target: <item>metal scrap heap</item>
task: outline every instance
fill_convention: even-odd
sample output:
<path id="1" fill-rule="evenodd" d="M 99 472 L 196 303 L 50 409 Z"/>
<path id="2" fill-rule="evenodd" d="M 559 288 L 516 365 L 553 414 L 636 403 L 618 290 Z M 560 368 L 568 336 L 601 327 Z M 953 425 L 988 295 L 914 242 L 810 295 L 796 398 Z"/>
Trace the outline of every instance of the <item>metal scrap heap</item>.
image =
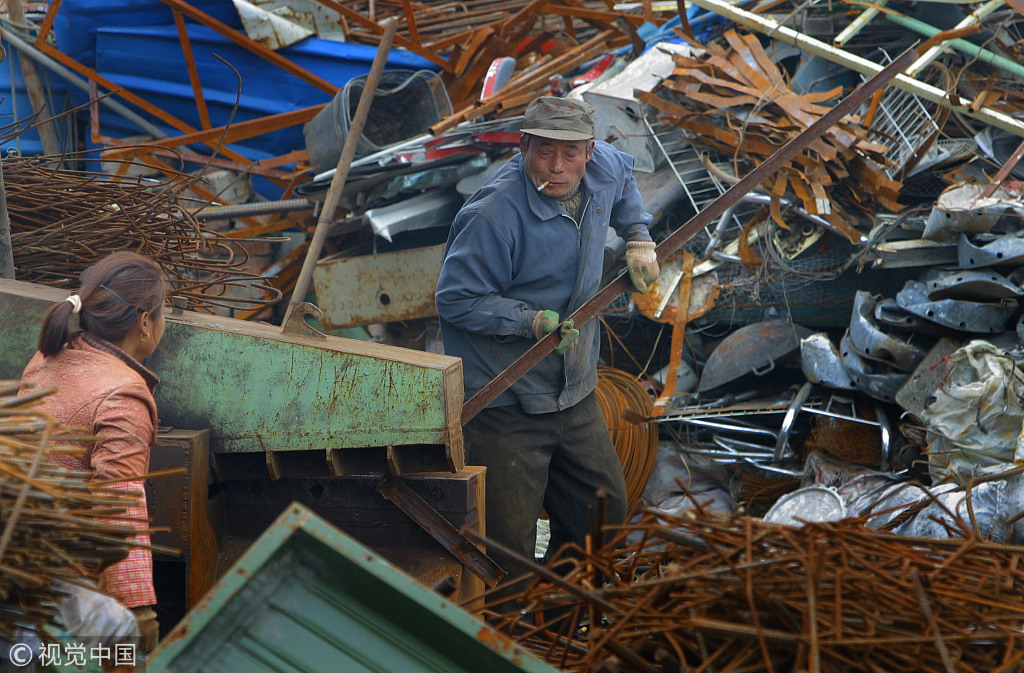
<path id="1" fill-rule="evenodd" d="M 843 93 L 841 85 L 822 92 L 795 93 L 754 35 L 729 30 L 724 36 L 727 48 L 711 42 L 692 55 L 674 54 L 675 71 L 655 89 L 640 98 L 663 113 L 663 123 L 684 128 L 697 149 L 716 150 L 732 160 L 732 176 L 717 168 L 725 181 L 734 182 L 758 165 L 828 111 L 827 103 L 836 101 Z M 850 208 L 862 214 L 882 206 L 895 211 L 901 184 L 885 176 L 887 145 L 870 139 L 870 124 L 850 116 L 827 131 L 762 187 L 771 196 L 770 209 L 773 221 L 785 229 L 791 228 L 781 213 L 781 200 L 799 200 L 806 212 L 823 217 L 854 244 L 860 241 L 866 232 L 857 231 L 858 219 L 846 213 Z"/>
<path id="2" fill-rule="evenodd" d="M 90 474 L 72 472 L 47 460 L 46 453 L 61 450 L 61 442 L 83 438 L 79 430 L 59 425 L 47 414 L 33 410 L 33 404 L 54 391 L 46 389 L 15 396 L 22 384 L 18 381 L 0 381 L 0 527 L 0 637 L 15 643 L 20 631 L 27 629 L 41 633 L 45 626 L 54 622 L 64 590 L 57 588 L 62 580 L 73 584 L 96 579 L 101 570 L 126 556 L 138 530 L 115 522 L 136 499 L 121 490 L 110 489 L 90 480 Z"/>
<path id="3" fill-rule="evenodd" d="M 641 519 L 618 530 L 606 545 L 562 564 L 560 575 L 546 570 L 515 596 L 488 606 L 480 613 L 524 646 L 567 672 L 614 671 L 644 673 L 709 670 L 725 673 L 772 671 L 906 671 L 931 672 L 1014 670 L 1024 659 L 1018 643 L 1024 618 L 1022 548 L 982 541 L 969 535 L 969 526 L 962 521 L 962 539 L 937 540 L 903 537 L 869 529 L 856 519 L 794 527 L 766 523 L 751 517 L 718 515 L 698 508 L 680 517 L 649 511 Z"/>

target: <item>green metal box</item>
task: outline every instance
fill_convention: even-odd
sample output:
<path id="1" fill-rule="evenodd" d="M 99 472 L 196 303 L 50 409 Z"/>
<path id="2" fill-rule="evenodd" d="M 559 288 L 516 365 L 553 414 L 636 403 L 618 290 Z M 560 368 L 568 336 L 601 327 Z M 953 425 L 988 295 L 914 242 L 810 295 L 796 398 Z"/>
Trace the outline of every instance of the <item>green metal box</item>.
<path id="1" fill-rule="evenodd" d="M 485 672 L 490 673 L 558 673 L 554 669 L 465 611 L 423 586 L 301 505 L 293 504 L 275 521 L 160 645 L 146 665 L 147 673 L 239 673 L 295 673 L 333 671 L 349 673 Z"/>

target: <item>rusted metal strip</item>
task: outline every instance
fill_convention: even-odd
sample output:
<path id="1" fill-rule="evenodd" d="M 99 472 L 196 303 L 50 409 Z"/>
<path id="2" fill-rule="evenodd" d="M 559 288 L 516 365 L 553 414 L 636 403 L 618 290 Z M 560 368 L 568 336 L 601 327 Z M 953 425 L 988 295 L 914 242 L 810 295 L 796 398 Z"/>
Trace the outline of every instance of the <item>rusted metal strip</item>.
<path id="1" fill-rule="evenodd" d="M 907 67 L 917 56 L 917 49 L 911 48 L 855 90 L 788 143 L 777 151 L 659 244 L 656 249 L 660 262 L 676 251 L 696 233 L 715 222 L 730 207 L 782 168 L 801 151 L 865 101 L 877 90 Z M 464 425 L 523 375 L 553 351 L 559 339 L 557 331 L 553 331 L 538 342 L 464 404 L 461 421 Z M 581 326 L 595 317 L 617 297 L 631 289 L 627 274 L 623 274 L 602 289 L 567 318 Z"/>
<path id="2" fill-rule="evenodd" d="M 1006 161 L 991 181 L 982 192 L 981 198 L 987 198 L 991 196 L 1001 184 L 1010 174 L 1024 156 L 1024 141 L 1022 141 L 1011 156 Z"/>
<path id="3" fill-rule="evenodd" d="M 214 146 L 222 139 L 224 144 L 233 143 L 309 121 L 328 104 L 322 104 L 291 111 L 267 116 L 261 118 L 233 123 L 227 129 L 223 126 L 201 131 L 192 130 L 185 135 L 162 139 L 149 143 L 150 146 L 169 148 L 199 143 Z M 109 158 L 131 156 L 131 148 L 110 150 Z M 131 147 L 141 147 L 138 142 Z"/>
<path id="4" fill-rule="evenodd" d="M 505 576 L 506 572 L 469 540 L 453 525 L 416 493 L 401 479 L 392 476 L 385 479 L 378 485 L 376 490 L 393 503 L 412 519 L 454 556 L 469 570 L 491 587 L 495 586 L 500 579 Z"/>
<path id="5" fill-rule="evenodd" d="M 184 19 L 184 15 L 178 9 L 172 9 L 173 14 L 190 82 L 196 102 L 197 111 L 202 128 L 209 129 L 212 125 L 202 88 L 202 86 Z"/>
<path id="6" fill-rule="evenodd" d="M 212 29 L 247 50 L 257 55 L 292 75 L 332 96 L 338 92 L 339 87 L 313 74 L 286 58 L 226 25 L 209 15 L 181 0 L 161 0 L 174 10 L 179 11 L 196 21 Z"/>

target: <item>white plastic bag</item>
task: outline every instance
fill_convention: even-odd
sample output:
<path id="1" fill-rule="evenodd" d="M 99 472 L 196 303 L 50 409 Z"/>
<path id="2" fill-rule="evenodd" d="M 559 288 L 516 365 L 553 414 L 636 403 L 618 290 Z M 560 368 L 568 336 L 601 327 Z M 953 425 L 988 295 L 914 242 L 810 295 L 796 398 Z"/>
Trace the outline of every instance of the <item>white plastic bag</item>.
<path id="1" fill-rule="evenodd" d="M 926 424 L 930 443 L 927 449 L 930 474 L 937 483 L 949 478 L 963 486 L 982 468 L 1014 462 L 1015 455 L 1024 451 L 1020 446 L 1024 410 L 1021 400 L 1024 395 L 1024 377 L 1010 357 L 986 341 L 974 340 L 952 354 L 944 363 L 945 371 L 943 383 L 934 394 L 935 399 L 924 410 L 922 418 Z"/>

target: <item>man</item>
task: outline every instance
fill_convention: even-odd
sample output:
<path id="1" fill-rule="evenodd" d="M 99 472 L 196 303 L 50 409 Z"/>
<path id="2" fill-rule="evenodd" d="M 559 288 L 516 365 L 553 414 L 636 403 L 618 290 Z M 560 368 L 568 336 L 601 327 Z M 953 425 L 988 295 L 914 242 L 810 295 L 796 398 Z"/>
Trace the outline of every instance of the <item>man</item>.
<path id="1" fill-rule="evenodd" d="M 599 290 L 607 229 L 610 224 L 627 243 L 627 263 L 636 291 L 644 292 L 660 271 L 647 226 L 653 218 L 645 211 L 632 174 L 632 158 L 593 138 L 593 108 L 582 101 L 541 96 L 528 106 L 521 129 L 520 154 L 511 159 L 465 203 L 452 224 L 436 295 L 445 352 L 462 358 L 467 400 L 543 337 L 557 328 L 561 338 L 555 350 L 464 426 L 468 464 L 487 466 L 485 497 L 488 536 L 533 559 L 537 520 L 542 507 L 548 512 L 551 534 L 549 556 L 570 540 L 582 545 L 589 530 L 588 509 L 600 488 L 607 494 L 606 522 L 622 523 L 627 506 L 624 478 L 595 395 L 600 340 L 596 320 L 577 329 L 567 317 Z M 506 559 L 500 559 L 507 570 L 520 570 Z"/>

